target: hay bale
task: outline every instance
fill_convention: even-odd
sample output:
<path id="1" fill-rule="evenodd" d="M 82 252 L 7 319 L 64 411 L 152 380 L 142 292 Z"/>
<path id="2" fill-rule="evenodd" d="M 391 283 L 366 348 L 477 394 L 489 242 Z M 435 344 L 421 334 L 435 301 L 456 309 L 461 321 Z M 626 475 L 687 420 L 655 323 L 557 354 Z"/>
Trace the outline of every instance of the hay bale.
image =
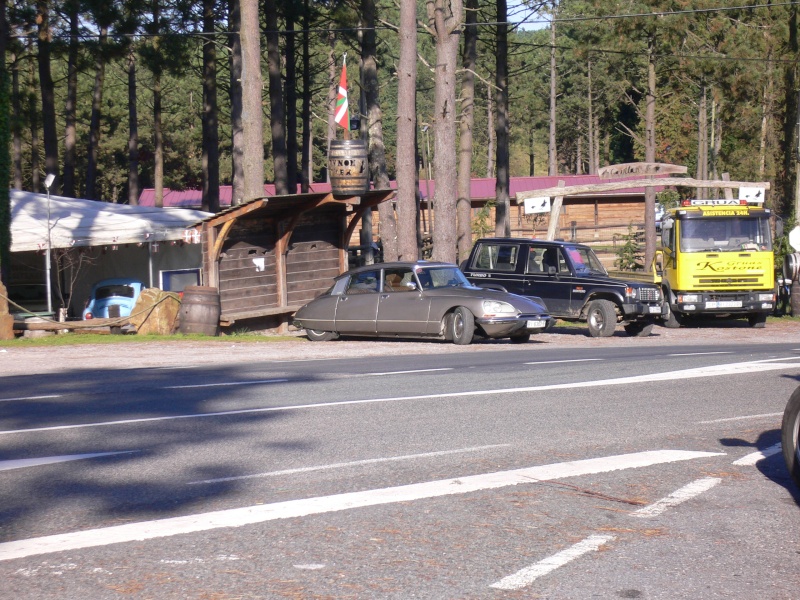
<path id="1" fill-rule="evenodd" d="M 140 293 L 130 317 L 130 323 L 136 327 L 138 334 L 170 335 L 175 331 L 181 303 L 179 296 L 172 292 L 166 292 L 157 288 L 147 288 Z"/>

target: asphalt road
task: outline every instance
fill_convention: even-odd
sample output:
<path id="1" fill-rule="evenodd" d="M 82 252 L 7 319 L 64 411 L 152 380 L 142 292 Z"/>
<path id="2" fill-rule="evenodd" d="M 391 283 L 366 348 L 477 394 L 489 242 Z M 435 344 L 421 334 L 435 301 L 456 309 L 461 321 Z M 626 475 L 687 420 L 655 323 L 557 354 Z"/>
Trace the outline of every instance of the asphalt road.
<path id="1" fill-rule="evenodd" d="M 18 600 L 47 598 L 82 599 L 419 598 L 798 598 L 800 538 L 796 533 L 800 493 L 789 480 L 779 452 L 780 417 L 787 399 L 800 382 L 800 343 L 548 348 L 492 346 L 456 352 L 293 361 L 251 360 L 212 366 L 50 370 L 0 377 L 0 595 Z"/>

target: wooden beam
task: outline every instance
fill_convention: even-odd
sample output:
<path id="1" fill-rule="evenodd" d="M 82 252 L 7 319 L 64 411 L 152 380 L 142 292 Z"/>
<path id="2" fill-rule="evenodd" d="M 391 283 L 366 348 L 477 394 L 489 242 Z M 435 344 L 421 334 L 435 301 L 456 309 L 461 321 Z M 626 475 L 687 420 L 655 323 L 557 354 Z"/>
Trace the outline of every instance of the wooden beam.
<path id="1" fill-rule="evenodd" d="M 526 198 L 541 196 L 556 196 L 560 194 L 564 197 L 578 195 L 644 187 L 663 187 L 672 186 L 702 188 L 722 188 L 761 187 L 766 190 L 770 190 L 770 182 L 750 182 L 715 180 L 698 180 L 690 178 L 665 177 L 667 178 L 650 178 L 606 183 L 577 185 L 564 188 L 553 187 L 537 190 L 522 191 L 516 193 L 517 204 L 522 204 Z"/>

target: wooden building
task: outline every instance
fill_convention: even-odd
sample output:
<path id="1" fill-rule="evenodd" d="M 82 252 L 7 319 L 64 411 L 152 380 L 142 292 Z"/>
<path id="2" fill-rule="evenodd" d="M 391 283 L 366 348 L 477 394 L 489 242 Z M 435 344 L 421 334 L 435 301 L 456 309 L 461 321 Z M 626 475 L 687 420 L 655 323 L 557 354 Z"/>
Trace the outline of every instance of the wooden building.
<path id="1" fill-rule="evenodd" d="M 259 198 L 227 209 L 198 223 L 194 228 L 202 245 L 202 265 L 203 285 L 219 288 L 222 325 L 229 325 L 241 319 L 262 319 L 267 327 L 285 327 L 296 310 L 330 286 L 333 278 L 348 268 L 347 245 L 364 212 L 393 197 L 395 190 L 372 190 L 361 196 L 340 196 L 325 192 Z"/>

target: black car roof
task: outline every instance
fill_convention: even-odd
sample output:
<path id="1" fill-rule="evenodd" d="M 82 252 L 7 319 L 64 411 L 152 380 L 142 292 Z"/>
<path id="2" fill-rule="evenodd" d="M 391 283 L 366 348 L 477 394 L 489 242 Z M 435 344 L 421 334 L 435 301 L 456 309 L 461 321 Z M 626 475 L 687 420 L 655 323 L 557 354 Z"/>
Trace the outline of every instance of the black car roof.
<path id="1" fill-rule="evenodd" d="M 534 238 L 488 237 L 490 238 L 481 238 L 476 241 L 476 244 L 482 242 L 494 242 L 517 243 L 534 243 L 538 245 L 558 247 L 568 246 L 583 247 L 589 247 L 584 244 L 562 240 L 546 240 Z"/>

